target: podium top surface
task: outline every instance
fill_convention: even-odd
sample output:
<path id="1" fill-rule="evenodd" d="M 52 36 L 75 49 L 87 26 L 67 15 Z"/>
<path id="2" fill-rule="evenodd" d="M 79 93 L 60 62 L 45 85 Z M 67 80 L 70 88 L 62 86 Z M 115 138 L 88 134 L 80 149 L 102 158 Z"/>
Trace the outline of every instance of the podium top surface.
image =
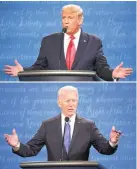
<path id="1" fill-rule="evenodd" d="M 68 166 L 66 167 L 78 166 L 76 167 L 80 166 L 78 167 L 82 166 L 80 167 L 85 166 L 98 166 L 98 162 L 94 161 L 88 162 L 90 161 L 57 161 L 59 162 L 55 161 L 56 162 L 52 161 L 53 162 L 47 161 L 49 162 L 24 162 L 20 163 L 20 167 L 31 167 L 29 166 L 33 167 L 46 166 L 44 167 L 48 166 L 47 167 L 51 166 L 54 167 L 61 166 L 59 167 L 63 166 L 61 167 Z"/>
<path id="2" fill-rule="evenodd" d="M 63 75 L 68 76 L 95 76 L 96 74 L 96 72 L 94 71 L 90 71 L 78 70 L 80 71 L 72 70 L 26 70 L 21 72 L 20 73 L 19 71 L 18 76 L 29 76 L 27 75 L 34 76 L 38 75 L 41 76 L 45 76 L 43 75 L 49 76 L 47 75 L 52 76 L 50 75 L 55 76 L 59 75 L 62 76 L 60 75 L 65 76 Z"/>

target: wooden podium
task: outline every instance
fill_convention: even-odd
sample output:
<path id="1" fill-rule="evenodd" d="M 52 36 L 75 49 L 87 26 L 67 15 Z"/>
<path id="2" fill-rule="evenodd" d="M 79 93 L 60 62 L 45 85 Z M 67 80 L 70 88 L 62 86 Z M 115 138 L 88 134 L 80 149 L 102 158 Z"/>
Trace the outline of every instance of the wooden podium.
<path id="1" fill-rule="evenodd" d="M 23 169 L 107 169 L 105 168 L 97 162 L 93 161 L 90 162 L 86 161 L 60 161 L 56 162 L 52 161 L 54 162 L 24 162 L 20 163 L 20 167 Z"/>
<path id="2" fill-rule="evenodd" d="M 75 70 L 71 71 L 67 70 L 66 71 L 58 70 L 53 70 L 49 71 L 45 70 L 26 70 L 22 72 L 20 72 L 18 73 L 18 77 L 20 81 L 100 81 L 98 77 L 96 76 L 96 72 L 92 71 L 73 71 Z"/>

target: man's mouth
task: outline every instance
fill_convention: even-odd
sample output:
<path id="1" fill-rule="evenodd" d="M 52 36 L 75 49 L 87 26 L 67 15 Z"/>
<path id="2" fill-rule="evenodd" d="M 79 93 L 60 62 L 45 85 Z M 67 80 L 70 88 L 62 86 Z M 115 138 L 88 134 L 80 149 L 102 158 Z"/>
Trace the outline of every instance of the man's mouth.
<path id="1" fill-rule="evenodd" d="M 68 109 L 68 111 L 73 111 L 73 109 Z"/>

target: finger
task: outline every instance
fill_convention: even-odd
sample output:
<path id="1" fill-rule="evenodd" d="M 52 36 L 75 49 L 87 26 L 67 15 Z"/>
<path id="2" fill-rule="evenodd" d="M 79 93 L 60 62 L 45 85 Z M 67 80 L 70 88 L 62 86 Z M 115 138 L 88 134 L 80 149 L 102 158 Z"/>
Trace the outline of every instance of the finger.
<path id="1" fill-rule="evenodd" d="M 124 71 L 124 73 L 130 73 L 130 74 L 134 72 L 132 71 Z"/>
<path id="2" fill-rule="evenodd" d="M 127 77 L 124 75 L 119 75 L 118 78 L 122 78 L 123 79 Z"/>
<path id="3" fill-rule="evenodd" d="M 18 75 L 11 74 L 11 77 L 16 77 Z"/>
<path id="4" fill-rule="evenodd" d="M 14 135 L 16 134 L 16 130 L 14 128 L 12 131 L 13 136 Z"/>
<path id="5" fill-rule="evenodd" d="M 118 77 L 123 79 L 127 77 L 128 76 L 130 75 L 123 74 L 125 75 L 121 75 Z"/>
<path id="6" fill-rule="evenodd" d="M 120 134 L 117 130 L 116 132 L 116 137 L 119 137 L 120 135 Z"/>
<path id="7" fill-rule="evenodd" d="M 11 138 L 7 137 L 5 139 L 7 143 L 9 143 L 9 139 Z"/>
<path id="8" fill-rule="evenodd" d="M 122 133 L 121 130 L 116 131 L 119 133 Z"/>
<path id="9" fill-rule="evenodd" d="M 112 131 L 115 131 L 115 127 L 113 125 L 112 127 Z"/>
<path id="10" fill-rule="evenodd" d="M 13 71 L 10 70 L 4 70 L 5 73 L 9 73 Z"/>
<path id="11" fill-rule="evenodd" d="M 11 69 L 4 69 L 4 72 L 11 72 Z"/>
<path id="12" fill-rule="evenodd" d="M 125 72 L 125 75 L 130 75 L 134 72 Z"/>
<path id="13" fill-rule="evenodd" d="M 126 71 L 133 72 L 133 69 L 131 68 L 121 68 L 122 71 Z"/>
<path id="14" fill-rule="evenodd" d="M 118 68 L 122 68 L 123 64 L 123 62 L 122 62 L 116 67 Z"/>
<path id="15" fill-rule="evenodd" d="M 124 73 L 120 75 L 119 74 L 119 78 L 125 78 L 130 75 L 132 74 L 130 73 Z"/>
<path id="16" fill-rule="evenodd" d="M 123 135 L 122 131 L 118 130 L 119 131 L 114 131 L 116 132 L 118 137 L 122 135 L 123 137 Z"/>
<path id="17" fill-rule="evenodd" d="M 14 62 L 16 66 L 20 66 L 19 62 L 16 60 Z"/>
<path id="18" fill-rule="evenodd" d="M 7 68 L 12 68 L 14 66 L 7 65 L 3 66 Z"/>
<path id="19" fill-rule="evenodd" d="M 5 139 L 6 139 L 10 136 L 8 134 L 4 134 Z"/>
<path id="20" fill-rule="evenodd" d="M 121 74 L 126 76 L 127 75 L 131 75 L 133 73 L 131 72 L 124 72 Z"/>
<path id="21" fill-rule="evenodd" d="M 9 75 L 13 75 L 13 73 L 11 72 L 4 72 Z"/>

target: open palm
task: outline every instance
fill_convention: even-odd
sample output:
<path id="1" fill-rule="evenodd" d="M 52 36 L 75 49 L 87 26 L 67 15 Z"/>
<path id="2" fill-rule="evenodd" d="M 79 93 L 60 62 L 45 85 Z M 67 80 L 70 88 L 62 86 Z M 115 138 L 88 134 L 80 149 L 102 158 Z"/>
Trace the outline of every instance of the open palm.
<path id="1" fill-rule="evenodd" d="M 113 78 L 125 78 L 130 75 L 133 71 L 133 69 L 131 68 L 124 68 L 123 66 L 123 62 L 122 62 L 113 70 L 112 75 Z"/>
<path id="2" fill-rule="evenodd" d="M 19 64 L 17 60 L 13 61 L 15 62 L 15 66 L 5 65 L 4 72 L 9 75 L 13 76 L 17 76 L 19 72 L 23 71 L 23 67 Z"/>
<path id="3" fill-rule="evenodd" d="M 8 144 L 13 147 L 17 146 L 17 145 L 19 141 L 17 133 L 16 135 L 16 130 L 14 129 L 13 128 L 12 135 L 4 134 L 4 136 Z"/>

